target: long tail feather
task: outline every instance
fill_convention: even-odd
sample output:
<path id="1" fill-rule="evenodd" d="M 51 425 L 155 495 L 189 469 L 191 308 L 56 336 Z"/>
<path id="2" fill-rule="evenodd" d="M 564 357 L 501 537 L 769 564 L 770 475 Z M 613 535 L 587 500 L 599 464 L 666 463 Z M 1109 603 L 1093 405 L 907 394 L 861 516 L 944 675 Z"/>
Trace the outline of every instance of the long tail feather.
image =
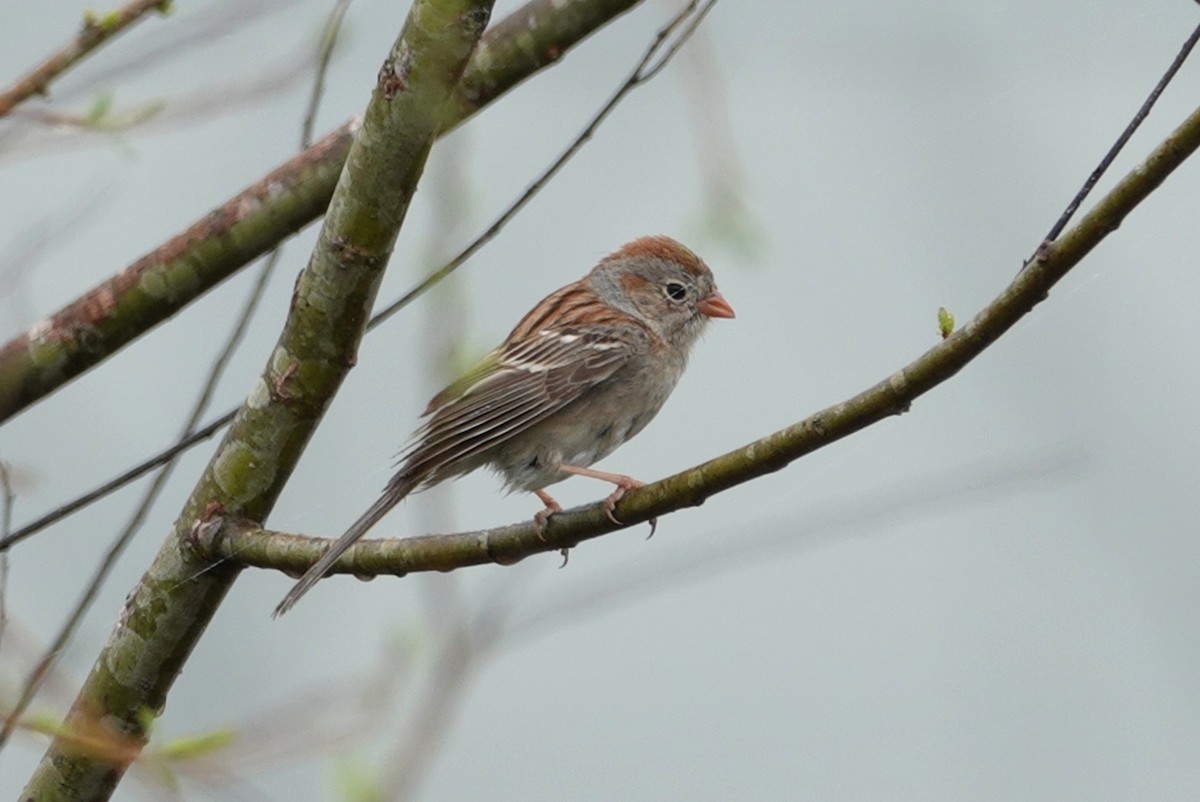
<path id="1" fill-rule="evenodd" d="M 274 610 L 273 617 L 277 617 L 289 611 L 325 574 L 341 555 L 355 543 L 396 505 L 413 490 L 415 483 L 410 480 L 403 480 L 401 475 L 392 481 L 378 500 L 336 541 L 327 550 L 301 577 Z"/>

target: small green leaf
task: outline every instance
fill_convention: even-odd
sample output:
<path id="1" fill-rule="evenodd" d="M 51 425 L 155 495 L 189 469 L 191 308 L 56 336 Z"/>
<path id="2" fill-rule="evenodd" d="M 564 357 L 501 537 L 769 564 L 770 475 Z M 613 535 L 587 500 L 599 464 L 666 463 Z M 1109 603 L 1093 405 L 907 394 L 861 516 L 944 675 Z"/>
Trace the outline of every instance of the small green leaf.
<path id="1" fill-rule="evenodd" d="M 938 326 L 940 335 L 944 339 L 948 338 L 954 330 L 955 326 L 955 319 L 953 314 L 944 307 L 940 307 L 937 314 Z"/>
<path id="2" fill-rule="evenodd" d="M 84 10 L 83 17 L 85 30 L 99 31 L 106 34 L 111 33 L 120 27 L 122 18 L 119 11 L 99 12 L 90 8 Z"/>

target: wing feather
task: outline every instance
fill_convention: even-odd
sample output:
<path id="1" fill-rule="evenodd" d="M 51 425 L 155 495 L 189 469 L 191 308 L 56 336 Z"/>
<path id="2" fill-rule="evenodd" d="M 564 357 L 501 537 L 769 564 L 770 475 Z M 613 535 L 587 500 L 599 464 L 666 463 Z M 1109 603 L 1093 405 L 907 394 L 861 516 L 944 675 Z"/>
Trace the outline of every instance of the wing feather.
<path id="1" fill-rule="evenodd" d="M 414 434 L 415 441 L 403 454 L 402 474 L 422 476 L 431 481 L 445 469 L 468 460 L 547 418 L 617 371 L 627 361 L 639 339 L 648 336 L 638 327 L 618 331 L 575 328 L 541 331 L 508 343 L 487 356 L 461 379 L 434 398 L 426 412 L 430 419 Z"/>

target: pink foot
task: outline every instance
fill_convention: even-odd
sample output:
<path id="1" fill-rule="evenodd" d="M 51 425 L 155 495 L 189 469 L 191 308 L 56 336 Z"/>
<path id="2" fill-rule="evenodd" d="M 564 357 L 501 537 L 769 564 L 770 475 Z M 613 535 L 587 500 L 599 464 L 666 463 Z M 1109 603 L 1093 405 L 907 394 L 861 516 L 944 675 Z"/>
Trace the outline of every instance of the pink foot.
<path id="1" fill-rule="evenodd" d="M 628 476 L 614 474 L 611 479 L 617 488 L 604 500 L 604 507 L 606 515 L 614 524 L 622 525 L 621 521 L 615 517 L 615 504 L 629 491 L 644 486 L 645 483 Z"/>
<path id="2" fill-rule="evenodd" d="M 546 523 L 553 514 L 563 511 L 561 505 L 547 493 L 541 489 L 533 491 L 544 504 L 544 508 L 536 513 L 534 517 L 534 531 L 539 540 L 545 542 L 544 533 Z"/>
<path id="3" fill-rule="evenodd" d="M 630 490 L 645 486 L 645 483 L 626 475 L 601 471 L 563 464 L 559 467 L 563 472 L 575 475 L 587 476 L 609 482 L 616 485 L 616 489 L 604 500 L 604 509 L 607 518 L 618 526 L 624 525 L 615 515 L 615 507 L 617 502 Z M 654 535 L 657 525 L 657 518 L 651 518 L 648 522 L 651 527 L 650 538 Z"/>

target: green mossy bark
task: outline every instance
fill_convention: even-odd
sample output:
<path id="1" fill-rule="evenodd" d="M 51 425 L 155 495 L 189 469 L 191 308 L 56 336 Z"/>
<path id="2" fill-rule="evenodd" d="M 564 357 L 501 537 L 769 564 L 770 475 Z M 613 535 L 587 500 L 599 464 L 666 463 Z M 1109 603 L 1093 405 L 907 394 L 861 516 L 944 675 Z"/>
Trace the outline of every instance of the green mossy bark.
<path id="1" fill-rule="evenodd" d="M 1043 246 L 1038 254 L 988 306 L 912 362 L 858 394 L 794 424 L 688 470 L 629 492 L 618 504 L 615 514 L 627 526 L 703 503 L 708 497 L 783 468 L 801 457 L 893 415 L 907 411 L 915 400 L 955 375 L 1049 296 L 1050 290 L 1125 220 L 1167 177 L 1200 148 L 1200 112 L 1196 111 L 1057 241 Z M 477 532 L 359 541 L 330 570 L 360 577 L 426 571 L 447 571 L 471 565 L 513 563 L 530 555 L 571 547 L 622 527 L 608 520 L 600 503 L 552 515 L 543 532 L 536 532 L 531 521 Z M 200 548 L 247 565 L 299 573 L 312 564 L 326 549 L 328 540 L 266 531 L 238 520 L 225 520 L 200 537 Z"/>
<path id="2" fill-rule="evenodd" d="M 192 527 L 217 510 L 261 521 L 273 505 L 354 358 L 377 288 L 442 118 L 442 108 L 459 79 L 490 14 L 491 0 L 417 0 L 383 68 L 333 197 L 317 246 L 298 284 L 292 310 L 274 352 L 153 563 L 128 600 L 119 621 L 66 718 L 68 732 L 110 731 L 125 745 L 144 743 L 150 721 L 164 707 L 169 689 L 236 576 L 232 563 L 211 563 L 190 545 Z M 66 736 L 55 740 L 24 791 L 26 800 L 101 800 L 109 798 L 127 767 L 108 756 L 80 752 Z"/>
<path id="3" fill-rule="evenodd" d="M 326 209 L 348 153 L 355 126 L 348 123 L 195 223 L 192 227 L 28 331 L 0 347 L 0 423 L 96 365 L 319 217 Z M 585 37 L 641 0 L 535 0 L 495 26 L 485 37 L 442 113 L 441 132 L 448 131 L 554 60 Z"/>

